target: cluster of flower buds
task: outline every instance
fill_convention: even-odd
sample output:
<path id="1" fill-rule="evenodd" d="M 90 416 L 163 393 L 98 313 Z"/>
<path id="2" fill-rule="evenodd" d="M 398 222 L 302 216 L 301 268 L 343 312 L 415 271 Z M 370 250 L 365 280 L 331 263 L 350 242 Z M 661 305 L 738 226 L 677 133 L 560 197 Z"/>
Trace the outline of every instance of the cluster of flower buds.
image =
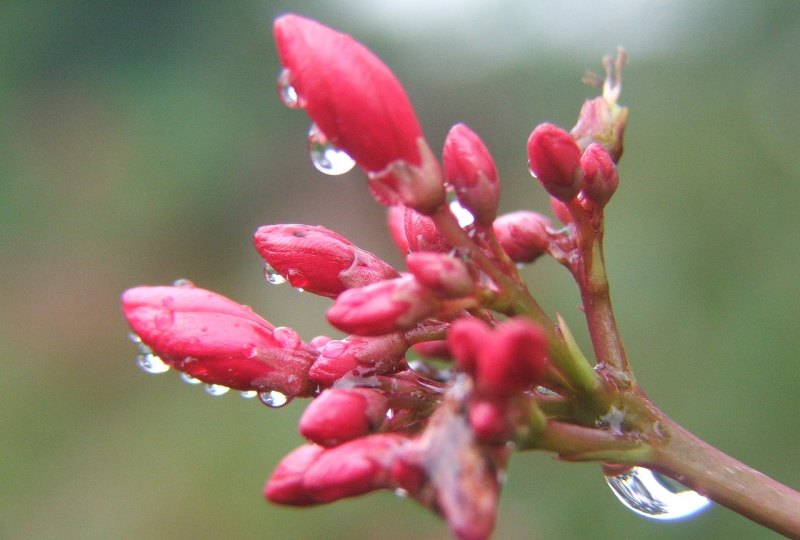
<path id="1" fill-rule="evenodd" d="M 314 397 L 301 419 L 299 431 L 310 442 L 284 457 L 263 491 L 272 502 L 296 505 L 323 503 L 380 489 L 400 489 L 443 516 L 459 538 L 486 539 L 493 527 L 502 474 L 510 445 L 528 422 L 535 387 L 557 370 L 548 361 L 548 339 L 541 328 L 522 315 L 500 322 L 490 310 L 511 316 L 520 281 L 514 263 L 529 263 L 546 253 L 555 254 L 558 235 L 546 217 L 528 210 L 497 216 L 501 182 L 493 159 L 480 137 L 464 124 L 456 124 L 445 138 L 441 167 L 427 143 L 408 97 L 390 70 L 363 46 L 349 36 L 293 14 L 277 18 L 274 27 L 278 53 L 285 68 L 280 77 L 281 92 L 291 96 L 290 106 L 304 109 L 319 132 L 366 171 L 370 192 L 388 208 L 388 227 L 409 271 L 403 272 L 324 227 L 298 224 L 266 225 L 255 231 L 254 244 L 271 273 L 301 290 L 333 299 L 326 320 L 348 335 L 340 340 L 319 336 L 306 343 L 290 328 L 275 327 L 244 306 L 195 286 L 137 287 L 122 294 L 122 311 L 142 344 L 172 367 L 206 383 L 255 392 L 279 392 L 288 397 Z M 601 101 L 588 101 L 572 134 L 549 123 L 538 126 L 527 141 L 530 167 L 552 198 L 555 215 L 566 224 L 579 209 L 602 209 L 614 192 L 626 112 L 615 104 L 619 86 L 610 85 Z M 448 192 L 473 219 L 470 224 L 460 223 L 447 203 Z M 429 369 L 412 369 L 406 359 L 411 348 Z M 438 370 L 429 359 L 450 363 L 451 369 Z"/>

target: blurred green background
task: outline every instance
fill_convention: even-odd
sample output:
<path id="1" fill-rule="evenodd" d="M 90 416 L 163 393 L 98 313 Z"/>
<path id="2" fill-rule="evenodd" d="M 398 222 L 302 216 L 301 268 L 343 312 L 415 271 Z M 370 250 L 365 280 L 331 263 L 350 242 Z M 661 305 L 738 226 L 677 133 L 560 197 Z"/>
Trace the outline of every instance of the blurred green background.
<path id="1" fill-rule="evenodd" d="M 139 284 L 164 284 L 183 277 L 249 305 L 277 324 L 295 326 L 305 338 L 330 332 L 321 313 L 328 302 L 264 283 L 250 234 L 262 223 L 291 222 L 322 224 L 398 264 L 383 225 L 384 213 L 367 194 L 361 172 L 329 178 L 314 171 L 305 152 L 306 115 L 283 107 L 274 93 L 277 65 L 269 26 L 278 12 L 297 11 L 354 34 L 379 54 L 405 83 L 433 148 L 439 148 L 450 125 L 462 120 L 479 132 L 493 152 L 503 178 L 503 210 L 531 208 L 547 212 L 546 199 L 527 174 L 524 144 L 533 126 L 545 120 L 572 127 L 582 101 L 595 93 L 579 82 L 585 69 L 600 70 L 600 57 L 623 44 L 630 54 L 622 100 L 631 110 L 620 188 L 608 209 L 607 259 L 618 318 L 639 380 L 655 401 L 680 423 L 730 454 L 796 488 L 800 488 L 800 352 L 796 327 L 800 307 L 800 159 L 800 3 L 788 1 L 500 1 L 182 2 L 47 2 L 6 0 L 0 4 L 0 232 L 2 247 L 0 346 L 3 368 L 0 413 L 0 538 L 27 538 L 448 538 L 443 524 L 411 502 L 383 493 L 305 511 L 270 506 L 260 498 L 262 484 L 280 457 L 302 442 L 295 429 L 302 402 L 274 411 L 233 394 L 212 398 L 169 373 L 152 377 L 138 370 L 117 301 L 121 290 Z M 636 517 L 620 505 L 606 487 L 596 465 L 560 464 L 547 455 L 516 455 L 502 501 L 496 538 L 685 538 L 770 539 L 773 535 L 719 506 L 688 522 L 663 524 Z M 576 331 L 581 327 L 577 295 L 562 269 L 545 260 L 524 272 L 548 311 L 563 313 Z"/>

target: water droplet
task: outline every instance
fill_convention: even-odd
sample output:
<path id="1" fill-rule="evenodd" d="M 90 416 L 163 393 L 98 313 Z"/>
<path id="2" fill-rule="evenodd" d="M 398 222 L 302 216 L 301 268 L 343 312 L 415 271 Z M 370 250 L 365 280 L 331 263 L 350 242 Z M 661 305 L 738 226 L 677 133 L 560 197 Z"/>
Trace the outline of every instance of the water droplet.
<path id="1" fill-rule="evenodd" d="M 456 218 L 459 224 L 462 228 L 466 227 L 474 222 L 474 217 L 470 211 L 463 207 L 458 200 L 453 200 L 449 205 L 451 211 Z"/>
<path id="2" fill-rule="evenodd" d="M 221 385 L 213 384 L 205 384 L 205 390 L 209 395 L 214 396 L 220 396 L 226 394 L 230 389 L 229 387 Z"/>
<path id="3" fill-rule="evenodd" d="M 191 281 L 187 279 L 183 278 L 179 278 L 174 281 L 172 285 L 176 287 L 195 288 L 195 284 Z"/>
<path id="4" fill-rule="evenodd" d="M 606 476 L 606 481 L 613 492 L 624 505 L 635 513 L 651 519 L 669 521 L 689 518 L 710 507 L 711 503 L 707 498 L 664 477 L 646 468 L 640 467 L 632 467 L 628 472 L 613 476 Z"/>
<path id="5" fill-rule="evenodd" d="M 292 109 L 300 109 L 304 107 L 304 101 L 300 98 L 292 84 L 292 75 L 288 69 L 283 69 L 279 74 L 277 87 L 279 96 L 284 105 Z"/>
<path id="6" fill-rule="evenodd" d="M 185 383 L 193 385 L 200 384 L 202 381 L 198 379 L 193 377 L 187 373 L 183 372 L 181 372 L 180 377 Z"/>
<path id="7" fill-rule="evenodd" d="M 408 495 L 408 491 L 402 488 L 396 488 L 394 491 L 395 496 L 402 498 L 406 498 Z"/>
<path id="8" fill-rule="evenodd" d="M 273 336 L 283 349 L 297 349 L 301 343 L 301 339 L 298 333 L 293 329 L 289 327 L 276 327 L 273 331 Z"/>
<path id="9" fill-rule="evenodd" d="M 145 353 L 138 355 L 136 360 L 138 367 L 147 373 L 152 374 L 160 374 L 169 371 L 170 366 L 163 361 L 160 357 L 151 352 L 145 352 Z"/>
<path id="10" fill-rule="evenodd" d="M 341 175 L 350 171 L 355 165 L 355 161 L 345 152 L 335 147 L 323 133 L 318 128 L 315 124 L 312 124 L 308 134 L 308 149 L 311 160 L 316 169 L 328 175 Z"/>
<path id="11" fill-rule="evenodd" d="M 265 405 L 271 408 L 279 408 L 284 406 L 289 403 L 290 399 L 284 394 L 277 391 L 273 390 L 271 391 L 259 392 L 258 395 L 259 400 Z"/>
<path id="12" fill-rule="evenodd" d="M 272 267 L 268 264 L 265 264 L 264 269 L 264 276 L 267 282 L 268 283 L 274 285 L 282 284 L 286 282 L 286 279 Z"/>
<path id="13" fill-rule="evenodd" d="M 239 394 L 242 398 L 246 399 L 250 399 L 256 397 L 258 393 L 257 391 L 253 390 L 250 390 L 246 391 L 240 391 Z"/>

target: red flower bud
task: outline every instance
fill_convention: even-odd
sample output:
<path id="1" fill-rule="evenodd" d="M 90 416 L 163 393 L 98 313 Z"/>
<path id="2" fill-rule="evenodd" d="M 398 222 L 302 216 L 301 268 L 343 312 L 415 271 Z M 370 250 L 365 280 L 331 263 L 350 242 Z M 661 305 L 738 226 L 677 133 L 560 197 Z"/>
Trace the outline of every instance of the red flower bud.
<path id="1" fill-rule="evenodd" d="M 450 130 L 444 143 L 443 158 L 445 177 L 454 190 L 462 206 L 470 211 L 479 225 L 490 226 L 496 216 L 500 190 L 500 184 L 494 161 L 482 140 L 469 128 L 463 124 L 457 124 Z"/>
<path id="2" fill-rule="evenodd" d="M 592 143 L 587 147 L 582 156 L 580 162 L 584 175 L 584 186 L 582 191 L 586 198 L 601 207 L 605 206 L 617 188 L 619 180 L 617 168 L 611 156 L 603 146 L 597 143 Z"/>
<path id="3" fill-rule="evenodd" d="M 546 123 L 538 125 L 529 137 L 527 146 L 530 170 L 549 194 L 565 202 L 574 198 L 580 190 L 582 177 L 579 165 L 581 152 L 578 146 L 569 134 L 564 130 L 552 124 Z"/>
<path id="4" fill-rule="evenodd" d="M 401 205 L 394 205 L 387 208 L 387 222 L 391 237 L 399 251 L 404 257 L 409 251 L 409 247 L 405 230 L 405 223 L 406 207 Z"/>
<path id="5" fill-rule="evenodd" d="M 289 396 L 308 395 L 314 390 L 307 373 L 316 355 L 315 351 L 300 340 L 296 333 L 287 329 L 279 332 L 268 322 L 257 315 L 249 308 L 210 291 L 192 287 L 139 287 L 127 290 L 122 296 L 122 310 L 134 332 L 165 362 L 175 368 L 205 382 L 242 390 L 270 391 L 275 390 Z"/>
<path id="6" fill-rule="evenodd" d="M 369 337 L 351 336 L 342 340 L 332 340 L 325 345 L 317 359 L 309 370 L 309 378 L 328 387 L 338 380 L 350 374 L 363 376 L 388 373 L 398 370 L 408 348 L 408 343 L 402 334 L 394 333 L 381 336 Z"/>
<path id="7" fill-rule="evenodd" d="M 492 226 L 501 246 L 512 261 L 516 263 L 530 263 L 547 251 L 550 241 L 548 230 L 551 225 L 549 219 L 538 213 L 530 211 L 517 211 L 498 217 Z"/>
<path id="8" fill-rule="evenodd" d="M 436 340 L 423 342 L 412 345 L 413 351 L 423 358 L 431 358 L 443 360 L 451 360 L 452 356 L 449 348 L 448 348 L 446 340 Z"/>
<path id="9" fill-rule="evenodd" d="M 318 503 L 306 490 L 303 484 L 303 476 L 309 468 L 324 451 L 324 447 L 312 444 L 307 444 L 294 450 L 283 458 L 271 475 L 269 480 L 264 489 L 264 497 L 273 503 L 300 506 L 312 505 Z"/>
<path id="10" fill-rule="evenodd" d="M 550 197 L 550 204 L 551 210 L 556 218 L 562 223 L 566 225 L 572 222 L 573 218 L 567 205 L 563 202 L 554 197 Z"/>
<path id="11" fill-rule="evenodd" d="M 513 435 L 514 427 L 514 423 L 507 417 L 508 409 L 505 402 L 501 402 L 488 400 L 477 400 L 470 405 L 469 412 L 469 420 L 470 426 L 477 439 L 485 443 L 492 444 L 503 444 Z"/>
<path id="12" fill-rule="evenodd" d="M 410 328 L 434 313 L 434 305 L 423 287 L 410 274 L 402 277 L 372 284 L 365 287 L 352 289 L 342 292 L 326 314 L 328 321 L 334 326 L 345 332 L 365 336 L 376 336 Z"/>
<path id="13" fill-rule="evenodd" d="M 320 295 L 334 298 L 343 291 L 349 288 L 358 287 L 399 276 L 397 272 L 387 263 L 373 254 L 359 248 L 340 235 L 323 227 L 297 224 L 280 224 L 260 227 L 256 232 L 254 238 L 255 247 L 269 265 L 289 281 L 292 286 Z"/>
<path id="14" fill-rule="evenodd" d="M 381 176 L 374 182 L 391 192 L 381 195 L 381 203 L 397 197 L 422 211 L 435 209 L 444 201 L 444 190 L 438 166 L 423 154 L 430 152 L 424 140 L 421 128 L 411 103 L 401 85 L 389 69 L 370 51 L 351 37 L 306 18 L 291 14 L 279 17 L 273 25 L 279 58 L 288 71 L 292 86 L 311 119 L 332 144 L 348 153 L 368 173 Z"/>
<path id="15" fill-rule="evenodd" d="M 442 253 L 426 252 L 413 252 L 406 257 L 406 264 L 410 273 L 414 275 L 417 282 L 439 297 L 448 299 L 469 296 L 473 289 L 473 280 L 466 265 L 456 258 Z"/>
<path id="16" fill-rule="evenodd" d="M 413 252 L 419 251 L 448 252 L 453 248 L 445 237 L 439 233 L 432 219 L 417 212 L 410 208 L 405 208 L 405 235 L 409 250 Z"/>
<path id="17" fill-rule="evenodd" d="M 326 389 L 308 405 L 300 420 L 299 431 L 305 438 L 324 446 L 333 446 L 372 433 L 383 424 L 388 407 L 388 399 L 382 394 L 369 388 L 335 389 Z"/>

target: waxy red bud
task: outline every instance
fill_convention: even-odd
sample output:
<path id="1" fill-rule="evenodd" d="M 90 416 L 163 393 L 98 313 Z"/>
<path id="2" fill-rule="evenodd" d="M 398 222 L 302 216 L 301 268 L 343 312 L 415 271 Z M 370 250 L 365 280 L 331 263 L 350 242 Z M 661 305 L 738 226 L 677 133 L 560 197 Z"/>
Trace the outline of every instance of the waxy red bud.
<path id="1" fill-rule="evenodd" d="M 445 177 L 454 190 L 459 201 L 475 218 L 476 223 L 483 226 L 490 226 L 496 217 L 500 191 L 500 184 L 495 164 L 486 146 L 476 133 L 464 124 L 456 124 L 449 132 L 444 143 L 443 162 Z"/>
<path id="2" fill-rule="evenodd" d="M 311 347 L 301 341 L 295 332 L 288 328 L 278 329 L 246 307 L 213 292 L 189 286 L 143 287 L 128 289 L 122 296 L 122 310 L 132 329 L 163 361 L 173 367 L 207 383 L 221 385 L 240 390 L 278 391 L 288 396 L 305 396 L 313 392 L 314 384 L 308 380 L 308 371 L 317 354 Z"/>
<path id="3" fill-rule="evenodd" d="M 380 336 L 369 337 L 351 336 L 342 340 L 330 340 L 322 349 L 319 356 L 309 370 L 309 377 L 314 381 L 326 386 L 330 386 L 338 380 L 349 375 L 354 375 L 359 377 L 394 372 L 399 368 L 409 346 L 402 333 L 393 333 Z"/>
<path id="4" fill-rule="evenodd" d="M 410 274 L 398 278 L 380 282 L 360 288 L 350 289 L 341 293 L 326 314 L 328 321 L 334 326 L 345 332 L 365 336 L 376 336 L 410 328 L 434 313 L 435 307 L 425 289 Z"/>
<path id="5" fill-rule="evenodd" d="M 547 123 L 538 125 L 529 137 L 527 147 L 530 170 L 549 194 L 564 202 L 572 200 L 580 190 L 582 178 L 580 167 L 580 161 L 581 151 L 569 133 L 557 126 Z"/>
<path id="6" fill-rule="evenodd" d="M 279 58 L 288 71 L 287 78 L 313 122 L 332 144 L 347 153 L 372 177 L 373 192 L 383 204 L 404 203 L 428 214 L 444 202 L 444 186 L 437 163 L 424 140 L 420 125 L 408 96 L 389 68 L 365 47 L 348 35 L 336 31 L 315 21 L 291 14 L 279 17 L 273 25 Z"/>
<path id="7" fill-rule="evenodd" d="M 446 299 L 462 298 L 470 295 L 473 290 L 473 280 L 466 265 L 457 258 L 442 253 L 428 252 L 413 252 L 406 257 L 406 264 L 410 273 L 415 277 L 418 282 L 438 297 Z"/>
<path id="8" fill-rule="evenodd" d="M 288 454 L 278 465 L 264 488 L 264 497 L 275 503 L 293 505 L 305 505 L 331 502 L 342 498 L 356 496 L 378 489 L 388 489 L 395 486 L 391 474 L 392 464 L 396 456 L 408 441 L 407 437 L 391 433 L 382 433 L 356 439 L 332 448 L 326 448 L 315 445 L 305 445 Z"/>
<path id="9" fill-rule="evenodd" d="M 493 227 L 496 236 L 501 246 L 511 260 L 517 263 L 531 263 L 548 250 L 550 240 L 549 229 L 551 225 L 550 220 L 541 214 L 530 211 L 518 211 L 502 215 L 495 220 Z"/>
<path id="10" fill-rule="evenodd" d="M 439 233 L 432 219 L 417 212 L 410 208 L 405 208 L 405 235 L 408 249 L 413 252 L 419 251 L 442 252 L 448 252 L 453 248 L 445 237 Z"/>
<path id="11" fill-rule="evenodd" d="M 601 207 L 605 206 L 617 188 L 619 180 L 617 168 L 609 152 L 601 144 L 593 143 L 587 147 L 582 156 L 580 162 L 584 175 L 584 185 L 582 192 L 586 198 Z"/>
<path id="12" fill-rule="evenodd" d="M 256 248 L 267 263 L 293 286 L 315 294 L 334 298 L 346 289 L 358 287 L 399 276 L 398 272 L 387 263 L 373 254 L 359 248 L 340 235 L 323 227 L 298 224 L 279 224 L 260 227 L 255 233 L 254 242 Z"/>
<path id="13" fill-rule="evenodd" d="M 326 389 L 308 405 L 300 420 L 299 430 L 302 435 L 311 441 L 324 446 L 334 446 L 353 439 L 370 434 L 379 428 L 385 419 L 388 408 L 388 399 L 378 391 L 367 388 L 335 389 Z"/>

